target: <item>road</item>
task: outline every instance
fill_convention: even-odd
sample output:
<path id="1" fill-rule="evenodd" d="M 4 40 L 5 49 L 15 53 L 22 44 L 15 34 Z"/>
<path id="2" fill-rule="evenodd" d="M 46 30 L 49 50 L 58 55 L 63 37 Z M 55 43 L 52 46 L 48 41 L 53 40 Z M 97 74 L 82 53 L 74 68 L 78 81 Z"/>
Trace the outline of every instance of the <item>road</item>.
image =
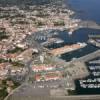
<path id="1" fill-rule="evenodd" d="M 69 96 L 55 97 L 41 96 L 23 96 L 25 97 L 21 96 L 19 97 L 17 96 L 9 98 L 8 100 L 100 100 L 100 95 L 85 95 L 83 96 Z"/>
<path id="2" fill-rule="evenodd" d="M 29 79 L 29 77 L 30 77 L 32 72 L 31 67 L 32 60 L 31 60 L 27 62 L 25 66 L 27 69 L 28 67 L 28 74 L 26 76 L 24 83 L 27 83 Z"/>

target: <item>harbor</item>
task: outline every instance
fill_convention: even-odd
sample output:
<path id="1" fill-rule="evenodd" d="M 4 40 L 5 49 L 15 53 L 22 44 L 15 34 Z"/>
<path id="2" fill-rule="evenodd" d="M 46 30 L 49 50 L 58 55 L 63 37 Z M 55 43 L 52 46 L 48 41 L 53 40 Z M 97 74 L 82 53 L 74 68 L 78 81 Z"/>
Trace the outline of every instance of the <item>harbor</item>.
<path id="1" fill-rule="evenodd" d="M 90 73 L 91 74 L 87 77 L 79 80 L 76 80 L 76 85 L 77 83 L 76 89 L 77 93 L 82 94 L 100 94 L 100 90 L 99 92 L 100 88 L 100 61 L 99 63 L 100 57 L 95 58 L 97 59 L 93 59 L 87 62 L 86 63 L 88 69 Z"/>
<path id="2" fill-rule="evenodd" d="M 65 99 L 72 100 L 91 100 L 95 98 L 99 100 L 100 96 L 97 96 L 98 94 L 100 95 L 100 22 L 99 5 L 100 1 L 84 0 L 75 0 L 77 1 L 71 0 L 23 0 L 25 1 L 15 0 L 13 3 L 12 0 L 0 0 L 0 34 L 1 32 L 0 39 L 0 96 L 0 100 L 9 100 L 13 99 L 13 100 L 17 99 L 21 100 L 26 99 L 50 99 L 54 100 L 57 99 L 61 100 Z M 94 96 L 89 96 L 92 95 Z"/>

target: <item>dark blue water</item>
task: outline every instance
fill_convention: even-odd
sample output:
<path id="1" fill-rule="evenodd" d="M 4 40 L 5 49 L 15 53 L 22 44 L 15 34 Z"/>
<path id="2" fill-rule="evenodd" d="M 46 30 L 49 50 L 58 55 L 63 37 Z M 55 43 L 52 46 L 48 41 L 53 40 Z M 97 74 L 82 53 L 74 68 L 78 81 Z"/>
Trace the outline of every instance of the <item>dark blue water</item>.
<path id="1" fill-rule="evenodd" d="M 100 30 L 90 29 L 82 28 L 84 29 L 81 29 L 74 31 L 72 35 L 67 35 L 69 34 L 65 31 L 66 32 L 60 32 L 60 35 L 59 33 L 61 40 L 62 38 L 65 42 L 66 43 L 72 43 L 83 42 L 87 42 L 88 40 L 88 35 L 91 34 L 100 34 Z"/>
<path id="2" fill-rule="evenodd" d="M 65 0 L 66 4 L 69 4 L 71 8 L 77 12 L 77 16 L 82 19 L 87 20 L 93 20 L 100 24 L 100 13 L 99 8 L 100 10 L 100 0 Z"/>
<path id="3" fill-rule="evenodd" d="M 61 55 L 61 58 L 67 61 L 70 61 L 74 58 L 79 58 L 93 52 L 99 49 L 97 48 L 92 45 L 88 44 L 87 46 L 81 49 L 74 51 L 70 53 L 68 53 Z"/>
<path id="4" fill-rule="evenodd" d="M 95 35 L 96 34 L 100 34 L 100 30 L 92 29 L 83 28 L 75 31 L 74 31 L 72 35 L 69 35 L 67 31 L 56 31 L 60 34 L 56 37 L 63 39 L 61 40 L 64 40 L 64 43 L 69 43 L 67 44 L 72 43 L 83 42 L 87 42 L 88 40 L 88 35 L 90 34 Z"/>

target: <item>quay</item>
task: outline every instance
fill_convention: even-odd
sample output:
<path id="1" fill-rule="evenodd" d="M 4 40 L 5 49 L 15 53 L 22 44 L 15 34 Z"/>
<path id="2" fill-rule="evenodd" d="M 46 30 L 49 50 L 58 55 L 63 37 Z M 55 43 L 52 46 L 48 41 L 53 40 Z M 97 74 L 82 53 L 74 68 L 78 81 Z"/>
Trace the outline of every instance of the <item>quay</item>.
<path id="1" fill-rule="evenodd" d="M 100 40 L 100 35 L 89 35 L 87 36 L 91 39 L 92 38 L 96 39 L 94 38 L 98 39 L 99 38 Z"/>
<path id="2" fill-rule="evenodd" d="M 92 21 L 81 21 L 78 26 L 80 27 L 78 28 L 85 28 L 96 29 L 100 29 L 100 25 Z"/>
<path id="3" fill-rule="evenodd" d="M 51 49 L 49 53 L 53 54 L 54 56 L 58 56 L 62 54 L 70 52 L 75 50 L 80 49 L 86 46 L 88 44 L 82 43 L 76 43 L 78 44 L 66 45 L 64 47 L 58 48 L 52 50 Z"/>
<path id="4" fill-rule="evenodd" d="M 73 61 L 75 61 L 78 62 L 76 61 L 86 62 L 90 60 L 95 58 L 100 57 L 100 50 L 98 50 L 94 52 L 82 57 L 78 58 Z"/>
<path id="5" fill-rule="evenodd" d="M 49 39 L 45 42 L 41 43 L 41 45 L 46 46 L 54 44 L 59 44 L 64 43 L 64 40 L 63 40 L 59 38 L 53 38 Z"/>
<path id="6" fill-rule="evenodd" d="M 89 43 L 90 43 L 95 46 L 100 48 L 100 43 L 98 41 L 92 40 L 90 38 Z"/>
<path id="7" fill-rule="evenodd" d="M 88 39 L 89 38 L 88 42 L 97 47 L 100 47 L 100 35 L 88 35 Z"/>

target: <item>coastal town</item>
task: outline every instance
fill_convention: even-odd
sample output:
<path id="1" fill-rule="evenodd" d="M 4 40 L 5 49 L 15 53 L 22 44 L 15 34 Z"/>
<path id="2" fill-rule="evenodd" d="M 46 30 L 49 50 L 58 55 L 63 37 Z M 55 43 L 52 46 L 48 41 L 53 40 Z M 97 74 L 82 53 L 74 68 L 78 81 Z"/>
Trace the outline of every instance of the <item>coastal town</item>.
<path id="1" fill-rule="evenodd" d="M 71 10 L 64 5 L 60 5 L 56 6 L 55 4 L 52 5 L 52 6 L 49 4 L 45 5 L 38 5 L 40 6 L 34 5 L 26 6 L 25 8 L 16 6 L 8 6 L 4 7 L 0 4 L 0 100 L 17 100 L 19 99 L 15 99 L 16 97 L 23 96 L 57 96 L 67 96 L 74 91 L 76 87 L 75 85 L 75 81 L 76 79 L 80 79 L 86 77 L 90 74 L 86 66 L 86 62 L 84 60 L 88 61 L 92 60 L 93 55 L 91 54 L 85 56 L 87 57 L 74 58 L 70 61 L 65 61 L 59 57 L 63 54 L 68 53 L 85 48 L 88 44 L 89 43 L 94 46 L 98 48 L 100 48 L 100 35 L 89 35 L 88 43 L 83 42 L 79 42 L 75 44 L 64 44 L 64 40 L 59 37 L 59 34 L 57 30 L 58 30 L 62 32 L 64 31 L 68 31 L 68 35 L 71 36 L 75 30 L 76 30 L 83 27 L 89 26 L 87 25 L 88 21 L 86 23 L 80 19 L 75 19 L 71 16 L 74 16 L 75 12 Z M 53 44 L 59 45 L 57 44 L 63 45 L 63 47 L 55 48 L 49 48 L 47 47 L 52 45 Z M 95 58 L 100 56 L 100 49 L 98 49 L 95 53 Z M 82 83 L 85 83 L 84 80 L 79 81 L 83 87 L 87 87 Z M 96 28 L 100 28 L 100 26 L 96 24 L 93 22 Z M 13 98 L 14 97 L 14 99 L 10 99 L 8 98 Z M 99 84 L 98 87 L 100 87 Z M 92 56 L 91 58 L 90 55 Z"/>

